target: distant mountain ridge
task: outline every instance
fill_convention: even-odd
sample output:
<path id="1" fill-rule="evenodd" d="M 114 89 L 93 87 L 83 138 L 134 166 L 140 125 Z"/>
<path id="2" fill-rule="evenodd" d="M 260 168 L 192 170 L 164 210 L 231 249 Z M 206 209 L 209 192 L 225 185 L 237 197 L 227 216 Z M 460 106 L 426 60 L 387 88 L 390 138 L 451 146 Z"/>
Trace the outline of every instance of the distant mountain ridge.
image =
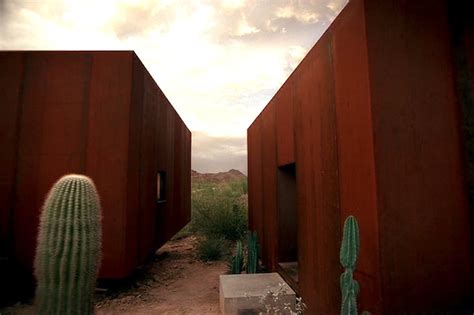
<path id="1" fill-rule="evenodd" d="M 200 173 L 194 170 L 191 170 L 191 180 L 194 182 L 210 182 L 217 183 L 237 181 L 242 180 L 246 180 L 247 178 L 243 173 L 236 169 L 232 169 L 226 172 L 212 173 Z"/>

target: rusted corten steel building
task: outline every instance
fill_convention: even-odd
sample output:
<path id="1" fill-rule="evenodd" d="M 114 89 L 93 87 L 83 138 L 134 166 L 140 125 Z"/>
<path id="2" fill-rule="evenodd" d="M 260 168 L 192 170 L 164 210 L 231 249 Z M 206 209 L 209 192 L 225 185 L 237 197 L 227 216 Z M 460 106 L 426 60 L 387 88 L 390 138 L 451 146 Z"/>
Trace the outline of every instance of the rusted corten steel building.
<path id="1" fill-rule="evenodd" d="M 35 249 L 39 213 L 47 192 L 58 178 L 67 173 L 85 174 L 93 179 L 100 195 L 103 214 L 103 255 L 100 278 L 121 278 L 127 276 L 151 254 L 184 226 L 190 218 L 191 133 L 134 52 L 130 51 L 88 52 L 33 52 L 21 51 L 17 52 L 0 52 L 0 123 L 1 127 L 0 146 L 0 214 L 2 255 L 8 255 L 24 268 L 31 270 Z"/>
<path id="2" fill-rule="evenodd" d="M 447 1 L 403 1 L 352 0 L 347 5 L 248 129 L 249 227 L 258 231 L 262 248 L 262 261 L 272 270 L 280 272 L 301 295 L 309 307 L 309 314 L 338 314 L 341 305 L 340 276 L 343 271 L 339 259 L 343 222 L 348 215 L 355 215 L 359 222 L 361 245 L 355 278 L 360 282 L 359 310 L 367 310 L 374 314 L 430 311 L 451 309 L 464 304 L 472 293 L 473 273 L 471 237 L 464 173 L 464 146 L 461 133 L 461 109 L 458 102 L 456 73 Z M 466 45 L 465 50 L 472 79 L 473 46 Z M 467 44 L 474 42 L 470 34 L 466 39 Z"/>

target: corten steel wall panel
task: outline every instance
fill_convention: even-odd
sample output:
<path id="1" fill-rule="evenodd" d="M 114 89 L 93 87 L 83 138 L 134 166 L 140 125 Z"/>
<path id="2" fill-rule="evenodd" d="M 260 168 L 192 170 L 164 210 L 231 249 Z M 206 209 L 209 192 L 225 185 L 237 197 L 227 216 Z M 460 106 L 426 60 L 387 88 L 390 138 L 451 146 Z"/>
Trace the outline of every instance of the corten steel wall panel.
<path id="1" fill-rule="evenodd" d="M 275 96 L 273 100 L 276 108 L 276 120 L 275 124 L 277 144 L 277 158 L 278 166 L 289 164 L 295 162 L 294 145 L 294 120 L 293 97 L 293 89 L 291 84 L 284 84 Z"/>
<path id="2" fill-rule="evenodd" d="M 189 222 L 191 219 L 191 158 L 192 136 L 191 131 L 186 127 L 183 120 L 183 126 L 185 135 L 184 138 L 184 144 L 183 154 L 185 162 L 184 165 L 184 170 L 182 176 L 184 180 L 183 195 L 185 216 L 186 222 Z"/>
<path id="3" fill-rule="evenodd" d="M 191 134 L 168 101 L 134 53 L 130 52 L 5 52 L 0 54 L 2 69 L 8 69 L 8 81 L 1 86 L 2 115 L 9 120 L 0 122 L 10 131 L 0 138 L 5 154 L 1 156 L 9 170 L 2 168 L 2 180 L 9 184 L 1 192 L 9 211 L 1 211 L 2 229 L 12 220 L 3 213 L 14 213 L 13 225 L 14 259 L 31 271 L 40 208 L 48 190 L 59 177 L 68 173 L 82 173 L 91 177 L 96 184 L 101 200 L 103 215 L 103 258 L 99 276 L 103 278 L 120 278 L 126 276 L 156 248 L 157 244 L 161 245 L 189 220 L 190 212 L 190 180 L 190 154 Z M 156 175 L 159 170 L 166 170 L 170 178 L 167 190 L 169 201 L 162 221 L 158 219 L 156 200 Z M 178 159 L 176 166 L 181 178 L 173 179 L 173 159 Z M 174 212 L 172 199 L 179 199 L 181 207 Z M 165 234 L 156 233 L 155 224 L 158 230 L 165 229 Z M 173 180 L 180 192 L 173 192 Z M 160 130 L 167 126 L 172 126 L 171 130 Z M 180 222 L 169 222 L 174 219 Z"/>
<path id="4" fill-rule="evenodd" d="M 359 299 L 361 310 L 367 310 L 374 314 L 381 313 L 380 302 L 378 263 L 378 225 L 374 155 L 368 69 L 368 61 L 365 24 L 364 7 L 362 1 L 353 1 L 348 4 L 331 26 L 332 40 L 333 64 L 335 75 L 335 85 L 337 120 L 337 126 L 341 221 L 341 225 L 346 217 L 351 214 L 355 215 L 359 223 L 361 247 L 355 277 L 359 282 L 362 288 Z"/>
<path id="5" fill-rule="evenodd" d="M 130 268 L 126 263 L 126 239 L 133 236 L 130 231 L 130 222 L 127 222 L 126 212 L 128 195 L 127 194 L 130 112 L 132 81 L 132 52 L 123 52 L 105 53 L 92 53 L 93 58 L 92 65 L 90 88 L 89 114 L 86 155 L 87 159 L 86 174 L 94 180 L 101 198 L 103 218 L 102 262 L 99 276 L 105 278 L 119 278 L 128 275 Z"/>
<path id="6" fill-rule="evenodd" d="M 180 200 L 180 189 L 182 185 L 181 181 L 179 177 L 181 172 L 181 166 L 182 160 L 179 159 L 181 149 L 180 146 L 181 136 L 181 132 L 179 126 L 179 118 L 175 111 L 171 109 L 171 117 L 173 117 L 172 122 L 170 126 L 173 130 L 172 147 L 172 155 L 173 162 L 170 167 L 170 171 L 173 178 L 171 179 L 169 188 L 171 193 L 172 208 L 168 209 L 168 222 L 170 222 L 166 228 L 168 237 L 170 238 L 179 230 L 181 226 L 181 222 L 179 222 L 182 200 Z"/>
<path id="7" fill-rule="evenodd" d="M 261 242 L 263 225 L 262 216 L 263 211 L 262 208 L 263 203 L 262 194 L 262 160 L 261 156 L 262 152 L 261 143 L 261 126 L 260 119 L 258 116 L 247 131 L 248 168 L 248 180 L 249 220 L 249 228 L 253 231 L 257 231 L 259 242 Z"/>
<path id="8" fill-rule="evenodd" d="M 187 206 L 188 202 L 187 193 L 189 190 L 188 185 L 190 177 L 190 168 L 188 164 L 187 153 L 187 142 L 189 132 L 178 114 L 176 112 L 176 120 L 175 125 L 177 137 L 175 139 L 175 158 L 177 162 L 175 165 L 175 175 L 176 179 L 174 189 L 174 197 L 176 201 L 175 208 L 176 216 L 174 221 L 175 225 L 173 235 L 184 227 L 189 220 L 190 213 Z"/>
<path id="9" fill-rule="evenodd" d="M 154 251 L 154 240 L 157 203 L 157 175 L 158 171 L 157 160 L 157 134 L 156 129 L 161 127 L 157 121 L 157 115 L 159 104 L 159 96 L 158 87 L 151 76 L 145 69 L 144 91 L 140 153 L 139 163 L 140 167 L 140 207 L 141 211 L 139 219 L 139 233 L 138 237 L 139 243 L 139 256 L 140 262 Z M 137 57 L 134 62 L 138 61 Z M 143 67 L 140 62 L 140 66 Z"/>
<path id="10" fill-rule="evenodd" d="M 0 146 L 1 150 L 0 159 L 0 190 L 3 194 L 0 194 L 0 257 L 8 253 L 11 249 L 10 241 L 12 229 L 11 222 L 13 218 L 12 211 L 14 207 L 14 194 L 16 174 L 18 141 L 19 131 L 19 120 L 21 116 L 20 105 L 21 99 L 23 72 L 23 63 L 24 55 L 20 53 L 16 54 L 0 52 L 0 92 L 0 100 L 2 100 L 0 106 Z"/>
<path id="11" fill-rule="evenodd" d="M 132 83 L 129 125 L 129 132 L 127 181 L 126 185 L 127 189 L 127 195 L 125 213 L 126 231 L 127 235 L 125 241 L 125 251 L 127 254 L 125 257 L 126 270 L 131 270 L 140 262 L 140 238 L 143 227 L 146 231 L 146 226 L 142 226 L 142 219 L 144 211 L 141 194 L 144 183 L 141 175 L 143 159 L 142 155 L 143 141 L 142 133 L 144 132 L 143 124 L 145 103 L 145 69 L 134 55 L 132 61 Z"/>
<path id="12" fill-rule="evenodd" d="M 468 218 L 461 157 L 459 108 L 455 96 L 450 39 L 447 21 L 447 10 L 445 1 L 418 1 L 414 2 L 386 1 L 382 2 L 366 0 L 367 31 L 376 163 L 380 237 L 380 258 L 382 277 L 382 293 L 386 309 L 392 312 L 406 310 L 406 305 L 410 305 L 413 311 L 428 310 L 452 306 L 469 292 L 472 280 L 472 259 L 470 251 Z"/>
<path id="13" fill-rule="evenodd" d="M 167 122 L 166 137 L 165 141 L 166 153 L 166 187 L 166 206 L 164 214 L 163 222 L 170 222 L 163 227 L 165 238 L 166 239 L 172 238 L 174 229 L 172 221 L 174 216 L 174 194 L 173 190 L 175 178 L 174 174 L 175 168 L 174 169 L 175 161 L 175 119 L 176 119 L 174 111 L 170 107 L 166 106 L 167 115 L 166 116 Z"/>
<path id="14" fill-rule="evenodd" d="M 84 169 L 84 153 L 85 145 L 83 136 L 86 131 L 88 93 L 89 89 L 90 57 L 84 54 L 69 54 L 44 52 L 26 53 L 24 82 L 21 110 L 17 173 L 16 200 L 14 215 L 14 254 L 19 263 L 24 267 L 31 269 L 36 245 L 36 238 L 40 209 L 48 191 L 57 179 L 66 173 L 81 173 Z"/>
<path id="15" fill-rule="evenodd" d="M 129 184 L 129 194 L 136 194 L 136 198 L 129 204 L 127 216 L 128 220 L 136 224 L 136 237 L 127 239 L 128 248 L 127 252 L 136 252 L 135 259 L 129 261 L 132 268 L 139 264 L 156 249 L 155 244 L 159 238 L 159 246 L 175 234 L 189 221 L 190 213 L 190 187 L 186 189 L 186 183 L 190 181 L 190 143 L 186 138 L 190 138 L 190 133 L 186 126 L 137 57 L 134 55 L 134 72 L 132 110 L 130 133 L 131 143 L 129 153 Z M 157 175 L 160 170 L 166 171 L 167 197 L 164 205 L 166 217 L 160 218 L 158 212 L 161 205 L 157 204 Z M 175 130 L 170 133 L 161 133 L 157 130 L 164 128 L 163 119 L 169 119 L 167 126 Z M 175 162 L 170 169 L 169 159 L 170 155 Z M 164 160 L 159 157 L 160 153 L 165 156 Z M 164 236 L 158 231 L 165 230 Z M 169 114 L 161 116 L 165 111 Z M 158 139 L 165 135 L 166 139 Z M 160 165 L 164 161 L 169 164 Z"/>
<path id="16" fill-rule="evenodd" d="M 471 11 L 466 9 L 463 13 L 463 30 L 465 57 L 466 61 L 464 65 L 465 69 L 465 76 L 458 86 L 465 87 L 459 90 L 463 92 L 464 97 L 463 100 L 464 106 L 469 106 L 470 114 L 471 133 L 474 129 L 474 113 L 471 108 L 474 108 L 474 22 L 471 15 L 469 14 Z M 474 255 L 474 131 L 466 139 L 470 145 L 471 150 L 470 155 L 471 153 L 470 159 L 472 164 L 467 173 L 470 178 L 469 179 L 470 186 L 469 187 L 470 211 L 471 219 L 471 248 Z M 467 7 L 468 3 L 464 6 Z"/>
<path id="17" fill-rule="evenodd" d="M 174 165 L 174 179 L 173 187 L 171 187 L 173 191 L 173 195 L 174 205 L 172 213 L 173 231 L 179 230 L 182 223 L 180 220 L 182 209 L 182 201 L 183 201 L 180 197 L 183 184 L 181 180 L 180 181 L 181 176 L 183 159 L 180 159 L 181 153 L 182 151 L 181 144 L 184 139 L 182 139 L 182 134 L 180 126 L 180 121 L 178 115 L 174 113 L 175 118 L 174 125 L 175 130 L 174 149 L 175 162 Z"/>
<path id="18" fill-rule="evenodd" d="M 339 277 L 341 273 L 341 268 L 339 264 L 339 246 L 341 234 L 340 223 L 339 197 L 336 131 L 336 120 L 334 86 L 334 79 L 331 61 L 331 42 L 329 33 L 325 33 L 295 72 L 292 78 L 295 82 L 295 130 L 298 212 L 299 216 L 298 225 L 299 289 L 303 297 L 308 303 L 310 313 L 333 314 L 340 312 L 340 300 Z"/>
<path id="19" fill-rule="evenodd" d="M 168 111 L 166 105 L 166 99 L 163 93 L 160 90 L 159 97 L 158 110 L 157 115 L 158 127 L 156 131 L 157 137 L 157 159 L 158 171 L 163 171 L 167 172 L 167 158 L 166 153 L 167 137 L 166 137 L 169 127 L 167 123 L 168 119 L 167 120 Z M 156 218 L 155 223 L 156 228 L 155 231 L 156 235 L 155 238 L 155 246 L 159 247 L 166 242 L 165 232 L 164 227 L 161 226 L 165 219 L 165 215 L 167 207 L 167 202 L 160 202 L 157 206 Z"/>
<path id="20" fill-rule="evenodd" d="M 474 109 L 474 21 L 472 18 L 472 5 L 469 1 L 461 3 L 452 1 L 448 3 L 449 7 L 450 25 L 454 58 L 454 63 L 456 70 L 456 78 L 457 96 L 462 109 L 462 120 L 464 132 L 464 141 L 466 161 L 466 178 L 468 193 L 468 200 L 470 216 L 471 231 L 474 231 Z M 474 253 L 474 232 L 471 232 L 471 249 Z"/>
<path id="21" fill-rule="evenodd" d="M 181 146 L 180 161 L 182 161 L 181 166 L 181 187 L 180 191 L 181 209 L 179 221 L 178 231 L 181 230 L 190 219 L 190 193 L 190 189 L 191 185 L 190 178 L 191 180 L 190 153 L 190 146 L 191 134 L 189 130 L 185 125 L 181 118 L 179 118 L 180 122 L 181 136 Z"/>
<path id="22" fill-rule="evenodd" d="M 361 283 L 360 307 L 377 314 L 405 311 L 410 304 L 410 311 L 431 311 L 458 304 L 470 291 L 472 258 L 461 156 L 459 107 L 456 101 L 452 58 L 444 2 L 414 2 L 355 0 L 350 2 L 284 85 L 294 84 L 295 138 L 299 223 L 300 292 L 310 307 L 310 313 L 337 313 L 340 302 L 339 284 L 330 281 L 338 279 L 341 271 L 337 257 L 341 236 L 341 225 L 347 214 L 354 214 L 360 219 L 361 251 L 356 277 Z M 252 161 L 262 155 L 250 149 L 260 133 L 253 132 L 256 122 L 249 129 L 249 189 L 251 218 L 261 215 L 252 205 L 252 194 L 260 193 L 251 187 Z M 321 283 L 330 284 L 321 288 Z"/>
<path id="23" fill-rule="evenodd" d="M 276 269 L 278 252 L 277 235 L 278 222 L 277 199 L 277 172 L 276 149 L 275 120 L 275 104 L 270 102 L 261 114 L 261 118 L 262 152 L 261 156 L 262 160 L 262 197 L 263 201 L 262 205 L 263 215 L 263 230 L 261 235 L 262 241 L 262 254 L 264 263 L 272 270 Z"/>

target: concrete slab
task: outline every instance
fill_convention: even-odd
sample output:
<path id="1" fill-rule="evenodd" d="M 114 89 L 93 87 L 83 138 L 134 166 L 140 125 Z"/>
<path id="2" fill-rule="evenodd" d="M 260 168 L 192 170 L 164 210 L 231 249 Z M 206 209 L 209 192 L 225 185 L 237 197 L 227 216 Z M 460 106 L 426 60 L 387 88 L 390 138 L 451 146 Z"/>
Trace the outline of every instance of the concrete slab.
<path id="1" fill-rule="evenodd" d="M 278 273 L 262 273 L 260 274 L 221 275 L 219 288 L 220 292 L 220 306 L 222 314 L 231 315 L 256 314 L 265 310 L 264 306 L 260 300 L 265 295 L 268 290 L 275 292 L 279 289 L 281 282 L 283 285 L 284 294 L 280 296 L 279 303 L 283 304 L 288 303 L 294 308 L 296 300 L 294 291 L 286 283 Z"/>

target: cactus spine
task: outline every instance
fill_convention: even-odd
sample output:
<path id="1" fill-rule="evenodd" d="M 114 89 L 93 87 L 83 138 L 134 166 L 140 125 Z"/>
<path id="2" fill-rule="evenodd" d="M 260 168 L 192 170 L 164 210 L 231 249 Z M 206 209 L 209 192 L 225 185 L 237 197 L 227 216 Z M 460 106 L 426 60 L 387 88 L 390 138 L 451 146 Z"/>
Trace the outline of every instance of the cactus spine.
<path id="1" fill-rule="evenodd" d="M 343 237 L 340 250 L 340 259 L 341 265 L 346 269 L 340 278 L 340 282 L 342 298 L 341 315 L 357 315 L 357 296 L 359 292 L 359 284 L 353 277 L 353 272 L 355 269 L 359 252 L 359 230 L 357 222 L 354 216 L 351 215 L 345 220 L 343 233 Z"/>
<path id="2" fill-rule="evenodd" d="M 58 180 L 51 189 L 43 206 L 41 215 L 35 261 L 35 275 L 37 279 L 36 299 L 35 303 L 39 314 L 92 314 L 94 309 L 93 296 L 100 261 L 101 241 L 101 218 L 99 198 L 92 180 L 85 176 L 79 175 L 67 175 Z"/>
<path id="3" fill-rule="evenodd" d="M 248 274 L 255 273 L 257 272 L 258 260 L 258 253 L 259 251 L 257 239 L 257 235 L 256 231 L 252 232 L 249 232 L 247 238 L 247 272 Z"/>

